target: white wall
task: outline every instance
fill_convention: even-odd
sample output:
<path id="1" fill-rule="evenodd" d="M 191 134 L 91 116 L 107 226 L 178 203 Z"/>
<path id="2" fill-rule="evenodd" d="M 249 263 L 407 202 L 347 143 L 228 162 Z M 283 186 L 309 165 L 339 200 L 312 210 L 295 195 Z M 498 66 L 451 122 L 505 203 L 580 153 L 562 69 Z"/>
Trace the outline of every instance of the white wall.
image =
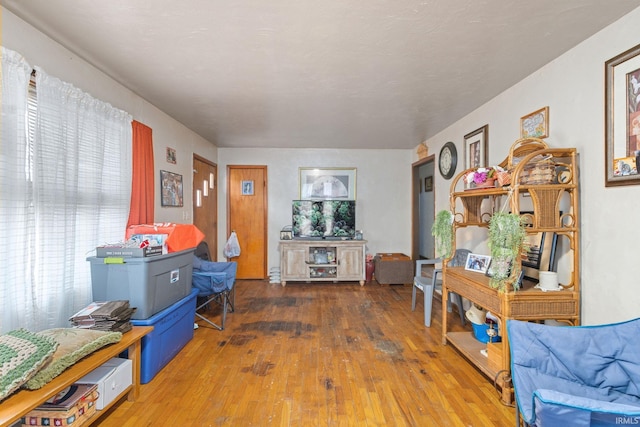
<path id="1" fill-rule="evenodd" d="M 550 136 L 547 140 L 551 147 L 576 147 L 580 155 L 581 272 L 583 324 L 595 324 L 622 321 L 640 316 L 639 268 L 640 260 L 638 245 L 640 241 L 640 186 L 605 188 L 604 151 L 604 62 L 640 42 L 640 8 L 629 14 L 539 70 L 432 138 L 428 142 L 430 152 L 437 154 L 446 141 L 454 141 L 461 153 L 463 135 L 489 122 L 489 162 L 494 165 L 505 158 L 511 145 L 519 136 L 519 118 L 544 106 L 550 107 Z M 448 207 L 448 187 L 451 181 L 445 181 L 436 173 L 436 210 Z"/>
<path id="2" fill-rule="evenodd" d="M 6 47 L 21 53 L 32 67 L 39 66 L 49 74 L 70 83 L 97 98 L 110 103 L 114 106 L 130 113 L 134 119 L 152 128 L 154 150 L 156 187 L 155 202 L 155 221 L 183 223 L 192 221 L 192 164 L 193 152 L 214 162 L 217 160 L 217 147 L 193 132 L 105 74 L 46 36 L 2 7 L 2 44 Z M 184 208 L 163 208 L 160 203 L 159 176 L 159 169 L 166 170 L 183 175 L 184 189 Z M 166 147 L 176 148 L 178 162 L 174 165 L 166 162 Z"/>
<path id="3" fill-rule="evenodd" d="M 228 233 L 226 212 L 227 186 L 225 177 L 227 165 L 267 165 L 268 174 L 268 267 L 278 267 L 280 262 L 278 249 L 279 233 L 283 226 L 291 224 L 291 201 L 299 198 L 298 167 L 353 167 L 357 168 L 356 183 L 356 227 L 363 230 L 368 253 L 387 252 L 399 252 L 410 254 L 411 246 L 411 198 L 411 150 L 405 150 L 274 149 L 262 149 L 252 148 L 242 149 L 220 148 L 218 165 L 220 178 L 219 193 L 219 242 L 225 242 Z M 220 251 L 217 259 L 225 259 Z"/>

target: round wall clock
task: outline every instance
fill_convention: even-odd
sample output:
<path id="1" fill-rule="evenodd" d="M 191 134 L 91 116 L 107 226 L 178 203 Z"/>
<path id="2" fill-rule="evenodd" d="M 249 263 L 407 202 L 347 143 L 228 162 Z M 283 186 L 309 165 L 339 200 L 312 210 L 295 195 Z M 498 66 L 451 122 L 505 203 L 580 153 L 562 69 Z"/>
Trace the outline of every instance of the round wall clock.
<path id="1" fill-rule="evenodd" d="M 457 152 L 455 144 L 452 142 L 447 142 L 440 151 L 439 158 L 439 169 L 442 176 L 446 179 L 450 179 L 454 175 L 457 165 Z"/>

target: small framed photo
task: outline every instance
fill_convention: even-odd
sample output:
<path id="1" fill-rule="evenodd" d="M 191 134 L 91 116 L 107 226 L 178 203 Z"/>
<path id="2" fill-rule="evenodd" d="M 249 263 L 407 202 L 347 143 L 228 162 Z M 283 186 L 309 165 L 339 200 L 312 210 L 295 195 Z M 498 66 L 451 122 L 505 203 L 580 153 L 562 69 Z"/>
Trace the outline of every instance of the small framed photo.
<path id="1" fill-rule="evenodd" d="M 520 124 L 520 130 L 521 138 L 527 138 L 531 137 L 536 138 L 546 138 L 549 134 L 549 107 L 547 106 L 521 117 Z"/>
<path id="2" fill-rule="evenodd" d="M 177 163 L 177 159 L 176 150 L 172 148 L 168 147 L 166 149 L 166 160 L 168 163 L 175 164 Z"/>
<path id="3" fill-rule="evenodd" d="M 424 186 L 425 192 L 429 192 L 433 191 L 433 176 L 431 175 L 424 178 Z"/>
<path id="4" fill-rule="evenodd" d="M 465 270 L 475 271 L 476 272 L 485 274 L 486 273 L 491 261 L 491 256 L 470 253 L 467 257 L 465 265 Z"/>
<path id="5" fill-rule="evenodd" d="M 242 191 L 242 195 L 254 195 L 254 181 L 250 180 L 246 181 L 242 181 L 242 185 L 241 189 Z"/>

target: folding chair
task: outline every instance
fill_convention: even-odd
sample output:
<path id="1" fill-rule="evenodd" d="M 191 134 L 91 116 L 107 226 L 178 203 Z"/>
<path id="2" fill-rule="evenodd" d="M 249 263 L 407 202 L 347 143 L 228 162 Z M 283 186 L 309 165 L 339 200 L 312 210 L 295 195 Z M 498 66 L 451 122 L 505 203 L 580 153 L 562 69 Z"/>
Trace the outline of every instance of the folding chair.
<path id="1" fill-rule="evenodd" d="M 507 319 L 507 327 L 511 356 L 511 370 L 516 402 L 516 426 L 520 425 L 521 417 L 526 426 L 611 426 L 627 424 L 639 424 L 640 416 L 640 318 L 620 323 L 586 326 L 553 326 Z"/>
<path id="2" fill-rule="evenodd" d="M 196 309 L 196 316 L 208 323 L 218 330 L 224 330 L 227 312 L 234 312 L 235 298 L 235 292 L 234 287 L 237 268 L 237 262 L 213 262 L 204 260 L 194 256 L 192 282 L 192 287 L 198 289 L 198 303 Z M 222 313 L 220 325 L 215 323 L 198 312 L 200 310 L 209 306 L 210 303 L 215 303 L 222 306 Z"/>

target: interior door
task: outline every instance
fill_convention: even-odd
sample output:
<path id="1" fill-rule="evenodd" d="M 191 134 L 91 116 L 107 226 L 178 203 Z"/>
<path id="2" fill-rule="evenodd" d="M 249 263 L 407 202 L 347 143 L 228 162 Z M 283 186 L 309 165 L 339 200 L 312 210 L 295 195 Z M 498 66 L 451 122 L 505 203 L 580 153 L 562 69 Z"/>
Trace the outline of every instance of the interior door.
<path id="1" fill-rule="evenodd" d="M 228 225 L 227 236 L 234 230 L 237 235 L 241 250 L 240 256 L 232 259 L 238 263 L 236 278 L 241 279 L 266 279 L 267 273 L 267 166 L 241 166 L 229 165 L 227 169 L 228 181 Z"/>
<path id="2" fill-rule="evenodd" d="M 435 248 L 434 238 L 431 235 L 431 228 L 434 220 L 435 210 L 435 187 L 434 183 L 435 177 L 435 156 L 431 155 L 412 164 L 412 259 L 434 258 Z"/>
<path id="3" fill-rule="evenodd" d="M 217 233 L 218 235 L 217 224 L 218 219 L 217 212 L 217 166 L 208 160 L 194 154 L 193 163 L 193 224 L 206 235 L 204 240 L 208 243 L 211 259 L 217 262 Z"/>

